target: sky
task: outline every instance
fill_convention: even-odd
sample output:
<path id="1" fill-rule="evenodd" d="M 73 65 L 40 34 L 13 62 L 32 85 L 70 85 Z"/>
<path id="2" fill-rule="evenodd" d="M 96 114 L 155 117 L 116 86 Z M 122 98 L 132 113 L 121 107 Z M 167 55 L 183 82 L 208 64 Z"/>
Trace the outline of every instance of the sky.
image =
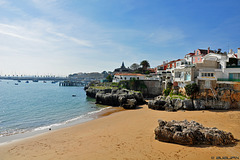
<path id="1" fill-rule="evenodd" d="M 192 52 L 197 49 L 206 49 L 209 47 L 214 50 L 220 48 L 225 51 L 231 48 L 236 52 L 240 45 L 240 13 L 239 8 L 240 4 L 240 0 L 0 0 L 0 75 L 48 75 L 65 76 L 69 74 L 81 72 L 93 72 L 112 71 L 116 68 L 120 67 L 123 61 L 127 67 L 134 63 L 139 63 L 143 60 L 148 60 L 151 67 L 155 67 L 163 62 L 181 58 L 186 54 Z"/>

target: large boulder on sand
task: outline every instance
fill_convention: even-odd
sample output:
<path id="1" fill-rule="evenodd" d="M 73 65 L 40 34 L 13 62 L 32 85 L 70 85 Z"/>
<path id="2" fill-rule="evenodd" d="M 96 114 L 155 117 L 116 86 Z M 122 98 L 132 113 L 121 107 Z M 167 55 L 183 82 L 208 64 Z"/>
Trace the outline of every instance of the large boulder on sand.
<path id="1" fill-rule="evenodd" d="M 156 100 L 149 100 L 148 103 L 148 108 L 150 108 L 156 110 L 164 110 L 165 109 L 164 105 L 167 103 L 163 100 L 159 99 L 154 99 Z"/>
<path id="2" fill-rule="evenodd" d="M 234 144 L 235 140 L 232 134 L 233 133 L 223 131 L 218 129 L 214 127 L 213 128 L 205 127 L 204 127 L 199 123 L 195 121 L 188 122 L 187 120 L 181 121 L 174 121 L 176 120 L 168 121 L 158 120 L 159 125 L 155 130 L 155 139 L 160 141 L 178 143 L 178 144 L 191 145 L 203 144 L 208 145 L 223 145 Z"/>

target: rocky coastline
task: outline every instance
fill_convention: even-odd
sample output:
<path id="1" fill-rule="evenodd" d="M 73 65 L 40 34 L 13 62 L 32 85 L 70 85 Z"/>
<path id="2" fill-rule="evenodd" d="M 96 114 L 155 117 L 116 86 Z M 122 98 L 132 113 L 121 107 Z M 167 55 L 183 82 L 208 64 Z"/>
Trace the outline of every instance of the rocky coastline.
<path id="1" fill-rule="evenodd" d="M 139 105 L 145 104 L 146 103 L 143 97 L 142 93 L 130 90 L 124 89 L 98 89 L 90 87 L 86 88 L 85 87 L 86 95 L 88 96 L 96 99 L 96 104 L 100 104 L 114 106 L 120 106 L 124 108 L 125 109 L 134 109 Z"/>
<path id="2" fill-rule="evenodd" d="M 171 96 L 164 97 L 166 96 L 158 96 L 153 99 L 148 101 L 148 106 L 150 109 L 159 110 L 173 111 L 182 110 L 202 110 L 209 109 L 226 110 L 230 109 L 230 102 L 218 101 L 214 99 L 210 99 L 206 100 L 202 99 L 193 99 L 195 100 L 187 99 L 183 99 L 185 100 L 180 99 L 176 99 L 169 97 Z"/>

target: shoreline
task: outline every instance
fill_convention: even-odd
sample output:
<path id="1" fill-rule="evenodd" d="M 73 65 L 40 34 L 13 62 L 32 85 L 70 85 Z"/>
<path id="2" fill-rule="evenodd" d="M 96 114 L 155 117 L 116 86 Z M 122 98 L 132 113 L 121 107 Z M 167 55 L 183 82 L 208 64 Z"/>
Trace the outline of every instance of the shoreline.
<path id="1" fill-rule="evenodd" d="M 103 116 L 93 120 L 62 129 L 51 131 L 41 135 L 4 145 L 0 147 L 0 156 L 3 160 L 18 159 L 22 160 L 27 159 L 110 159 L 212 159 L 213 156 L 215 160 L 217 156 L 240 157 L 240 145 L 238 141 L 235 145 L 222 147 L 220 146 L 188 146 L 171 143 L 161 142 L 154 139 L 154 129 L 158 126 L 157 119 L 169 120 L 194 120 L 207 127 L 216 127 L 219 129 L 232 133 L 236 139 L 240 140 L 240 134 L 239 130 L 240 126 L 240 111 L 181 111 L 173 112 L 159 111 L 148 109 L 147 105 L 143 105 L 135 110 L 128 110 L 111 114 L 108 116 Z"/>
<path id="2" fill-rule="evenodd" d="M 43 134 L 46 134 L 52 131 L 57 131 L 66 128 L 71 127 L 97 119 L 117 112 L 123 111 L 125 110 L 121 107 L 117 107 L 107 106 L 105 107 L 95 111 L 89 112 L 88 113 L 72 119 L 66 121 L 61 123 L 56 124 L 52 124 L 48 126 L 44 126 L 36 128 L 35 129 L 24 132 L 6 136 L 0 137 L 0 146 L 3 146 L 8 144 L 13 143 L 20 141 L 25 140 L 29 138 L 33 138 L 39 136 Z M 81 118 L 85 116 L 89 116 L 90 117 Z M 40 128 L 45 128 L 43 129 L 38 129 Z"/>

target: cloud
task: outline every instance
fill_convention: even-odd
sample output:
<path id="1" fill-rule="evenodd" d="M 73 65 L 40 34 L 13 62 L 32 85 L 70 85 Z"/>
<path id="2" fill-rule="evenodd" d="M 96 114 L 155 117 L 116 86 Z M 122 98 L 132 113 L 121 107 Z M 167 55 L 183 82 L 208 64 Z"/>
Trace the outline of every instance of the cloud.
<path id="1" fill-rule="evenodd" d="M 5 0 L 0 0 L 0 6 L 2 6 L 7 4 L 9 3 Z"/>
<path id="2" fill-rule="evenodd" d="M 153 32 L 148 35 L 150 36 L 147 36 L 147 39 L 156 44 L 160 44 L 161 46 L 161 44 L 165 46 L 169 44 L 171 44 L 175 42 L 178 42 L 184 40 L 185 36 L 186 37 L 183 32 L 183 31 L 177 28 L 173 28 L 169 27 L 170 28 L 159 28 Z"/>
<path id="3" fill-rule="evenodd" d="M 26 29 L 19 27 L 11 25 L 5 24 L 0 23 L 0 34 L 2 34 L 16 38 L 17 38 L 30 41 L 41 42 L 41 40 L 40 39 L 36 39 L 29 37 L 31 36 L 28 36 L 32 34 L 28 31 L 26 31 Z"/>
<path id="4" fill-rule="evenodd" d="M 65 10 L 62 5 L 63 1 L 46 1 L 34 0 L 27 4 L 30 6 L 33 5 L 34 13 L 40 14 L 32 16 L 31 12 L 25 10 L 24 14 L 29 18 L 27 19 L 21 15 L 9 20 L 1 21 L 0 26 L 0 34 L 5 36 L 0 36 L 0 40 L 4 47 L 0 47 L 0 58 L 4 58 L 7 63 L 0 64 L 0 68 L 4 68 L 9 71 L 25 72 L 27 70 L 34 75 L 34 71 L 39 73 L 48 72 L 66 75 L 73 72 L 83 71 L 84 72 L 110 70 L 120 66 L 123 60 L 129 66 L 134 62 L 139 62 L 144 59 L 154 59 L 154 63 L 158 63 L 155 55 L 151 56 L 149 51 L 154 47 L 150 45 L 154 44 L 157 46 L 166 46 L 179 41 L 184 40 L 184 34 L 180 29 L 172 28 L 145 29 L 137 28 L 132 29 L 127 26 L 121 26 L 123 27 L 109 25 L 90 18 L 87 14 L 79 14 L 77 11 Z M 21 7 L 13 6 L 17 10 L 21 11 Z M 132 10 L 131 4 L 128 10 Z"/>
<path id="5" fill-rule="evenodd" d="M 93 47 L 92 43 L 86 40 L 82 40 L 69 36 L 66 35 L 62 33 L 58 33 L 53 31 L 48 30 L 48 32 L 53 34 L 59 37 L 69 40 L 78 44 L 79 45 L 87 47 Z"/>

